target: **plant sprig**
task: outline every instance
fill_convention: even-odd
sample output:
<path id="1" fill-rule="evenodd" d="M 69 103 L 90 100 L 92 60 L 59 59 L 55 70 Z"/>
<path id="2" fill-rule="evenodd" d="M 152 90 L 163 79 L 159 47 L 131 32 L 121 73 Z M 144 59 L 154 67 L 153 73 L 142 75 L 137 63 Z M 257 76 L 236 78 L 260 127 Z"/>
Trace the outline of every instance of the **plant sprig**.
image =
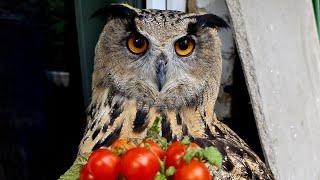
<path id="1" fill-rule="evenodd" d="M 88 158 L 90 154 L 88 153 L 86 154 L 82 154 L 78 155 L 78 156 L 71 167 L 62 175 L 60 176 L 58 180 L 75 180 L 80 178 L 80 171 L 83 166 L 87 163 Z"/>
<path id="2" fill-rule="evenodd" d="M 222 161 L 223 157 L 221 153 L 218 150 L 218 149 L 212 146 L 208 147 L 203 148 L 205 149 L 199 147 L 193 148 L 188 148 L 183 158 L 183 160 L 187 162 L 188 163 L 194 158 L 196 158 L 201 161 L 204 160 L 208 161 L 210 164 L 215 166 L 219 168 L 220 169 L 222 165 Z"/>

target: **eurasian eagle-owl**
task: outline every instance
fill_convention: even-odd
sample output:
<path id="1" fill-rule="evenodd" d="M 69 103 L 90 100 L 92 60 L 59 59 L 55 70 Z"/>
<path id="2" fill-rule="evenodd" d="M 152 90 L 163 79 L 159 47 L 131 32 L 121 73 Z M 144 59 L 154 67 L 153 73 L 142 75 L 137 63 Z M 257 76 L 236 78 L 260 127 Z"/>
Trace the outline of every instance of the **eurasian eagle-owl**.
<path id="1" fill-rule="evenodd" d="M 214 173 L 214 179 L 273 179 L 272 173 L 249 147 L 230 129 L 224 124 L 216 119 L 214 112 L 214 105 L 217 97 L 220 79 L 222 61 L 218 28 L 228 27 L 225 21 L 212 14 L 189 14 L 177 11 L 152 10 L 136 9 L 126 5 L 111 5 L 102 10 L 106 16 L 107 22 L 101 34 L 95 49 L 95 59 L 92 86 L 92 100 L 88 112 L 88 124 L 83 138 L 79 148 L 79 153 L 86 153 L 102 146 L 108 146 L 117 138 L 127 139 L 137 143 L 146 137 L 146 133 L 157 116 L 161 117 L 161 134 L 169 140 L 180 139 L 184 136 L 188 136 L 202 146 L 215 145 L 224 156 L 222 169 Z"/>

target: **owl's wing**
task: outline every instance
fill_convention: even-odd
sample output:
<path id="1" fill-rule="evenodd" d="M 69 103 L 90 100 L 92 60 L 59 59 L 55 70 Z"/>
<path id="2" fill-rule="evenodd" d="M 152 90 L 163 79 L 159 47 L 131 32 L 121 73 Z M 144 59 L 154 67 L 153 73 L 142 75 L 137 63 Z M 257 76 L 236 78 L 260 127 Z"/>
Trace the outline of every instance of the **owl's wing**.
<path id="1" fill-rule="evenodd" d="M 206 139 L 200 138 L 196 138 L 195 141 L 201 146 L 208 146 L 212 145 L 216 147 L 223 155 L 222 169 L 213 170 L 215 175 L 215 179 L 252 179 L 271 180 L 275 179 L 271 171 L 249 147 L 238 135 L 234 133 L 231 129 L 221 122 L 215 119 L 211 125 L 211 133 Z"/>

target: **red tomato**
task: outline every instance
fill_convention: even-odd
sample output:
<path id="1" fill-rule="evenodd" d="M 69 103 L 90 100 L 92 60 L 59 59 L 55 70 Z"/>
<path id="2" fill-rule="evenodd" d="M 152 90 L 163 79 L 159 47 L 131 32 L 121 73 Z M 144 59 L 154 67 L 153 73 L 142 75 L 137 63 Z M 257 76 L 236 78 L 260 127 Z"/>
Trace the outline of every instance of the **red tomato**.
<path id="1" fill-rule="evenodd" d="M 186 150 L 187 146 L 178 141 L 172 143 L 168 148 L 165 154 L 166 159 L 165 160 L 165 164 L 166 168 L 171 167 L 169 166 L 174 166 L 176 169 L 179 166 L 180 162 L 184 155 Z"/>
<path id="2" fill-rule="evenodd" d="M 190 143 L 190 145 L 189 146 L 185 145 L 178 141 L 177 141 L 173 143 L 172 143 L 168 148 L 165 154 L 166 160 L 165 159 L 165 164 L 166 168 L 170 167 L 171 166 L 175 166 L 173 167 L 178 168 L 180 164 L 183 160 L 183 156 L 184 156 L 186 151 L 188 147 L 191 148 L 195 148 L 199 147 L 199 145 L 195 143 Z"/>
<path id="3" fill-rule="evenodd" d="M 143 144 L 147 145 L 150 151 L 157 155 L 160 159 L 163 159 L 164 157 L 164 153 L 162 149 L 158 144 L 151 140 L 146 140 L 142 142 L 144 143 Z"/>
<path id="4" fill-rule="evenodd" d="M 95 179 L 91 173 L 89 171 L 87 165 L 86 165 L 82 167 L 80 173 L 80 180 L 94 180 Z"/>
<path id="5" fill-rule="evenodd" d="M 123 176 L 124 176 L 126 180 L 138 180 L 142 179 L 147 180 L 153 180 L 155 176 L 159 170 L 160 166 L 159 164 L 158 157 L 153 153 L 147 149 L 145 148 L 140 147 L 136 147 L 129 150 L 122 156 L 121 165 L 121 172 Z"/>
<path id="6" fill-rule="evenodd" d="M 96 180 L 100 180 L 104 179 L 115 180 L 117 179 L 120 173 L 120 171 L 121 159 L 110 151 L 111 150 L 105 149 L 99 149 L 95 151 L 90 155 L 90 156 L 87 164 L 89 172 L 94 176 Z"/>
<path id="7" fill-rule="evenodd" d="M 191 160 L 189 164 L 188 164 L 185 162 L 183 162 L 177 170 L 174 175 L 174 180 L 211 180 L 210 172 L 203 162 L 200 162 L 196 160 Z"/>
<path id="8" fill-rule="evenodd" d="M 118 148 L 122 148 L 128 150 L 134 147 L 133 145 L 128 142 L 128 140 L 120 139 L 118 139 L 112 143 L 111 148 L 115 148 L 114 149 Z"/>

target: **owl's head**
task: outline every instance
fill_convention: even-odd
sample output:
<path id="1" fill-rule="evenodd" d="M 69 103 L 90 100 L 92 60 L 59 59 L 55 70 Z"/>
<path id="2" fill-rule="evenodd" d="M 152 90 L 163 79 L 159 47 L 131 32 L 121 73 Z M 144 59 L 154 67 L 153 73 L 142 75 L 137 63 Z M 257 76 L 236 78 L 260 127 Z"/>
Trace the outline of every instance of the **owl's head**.
<path id="1" fill-rule="evenodd" d="M 114 94 L 118 94 L 127 98 L 134 98 L 140 104 L 162 108 L 172 109 L 199 103 L 203 94 L 210 93 L 211 98 L 216 98 L 220 81 L 221 68 L 222 62 L 221 63 L 220 41 L 218 36 L 217 27 L 228 27 L 224 20 L 212 14 L 189 14 L 177 11 L 150 10 L 136 9 L 127 5 L 112 5 L 105 8 L 101 11 L 106 15 L 107 22 L 101 34 L 95 50 L 95 59 L 93 79 L 93 88 L 109 88 Z"/>

